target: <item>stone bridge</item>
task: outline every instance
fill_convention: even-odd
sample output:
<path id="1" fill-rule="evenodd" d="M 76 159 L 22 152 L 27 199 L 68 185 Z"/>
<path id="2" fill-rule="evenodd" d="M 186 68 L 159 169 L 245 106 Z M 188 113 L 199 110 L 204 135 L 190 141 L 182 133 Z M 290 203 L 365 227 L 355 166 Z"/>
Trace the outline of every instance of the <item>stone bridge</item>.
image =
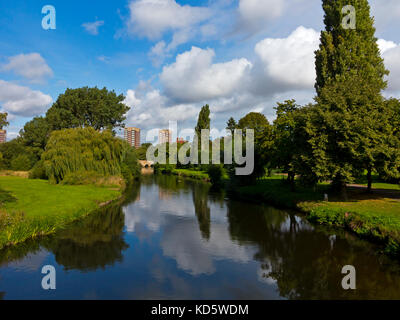
<path id="1" fill-rule="evenodd" d="M 154 162 L 152 161 L 143 160 L 139 160 L 139 162 L 142 168 L 150 168 L 154 167 Z"/>

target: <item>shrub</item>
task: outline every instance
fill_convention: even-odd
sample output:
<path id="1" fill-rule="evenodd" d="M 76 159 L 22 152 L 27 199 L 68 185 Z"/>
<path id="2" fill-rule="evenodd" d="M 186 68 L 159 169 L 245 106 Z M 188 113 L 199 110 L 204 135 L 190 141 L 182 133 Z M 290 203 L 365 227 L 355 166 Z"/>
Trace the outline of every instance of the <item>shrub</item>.
<path id="1" fill-rule="evenodd" d="M 104 176 L 99 173 L 92 171 L 77 171 L 66 174 L 61 184 L 66 185 L 85 185 L 90 184 L 98 186 L 116 187 L 120 188 L 124 188 L 125 184 L 123 180 L 120 176 Z"/>
<path id="2" fill-rule="evenodd" d="M 44 165 L 42 160 L 39 160 L 30 171 L 29 174 L 29 179 L 41 179 L 45 180 L 48 179 Z"/>
<path id="3" fill-rule="evenodd" d="M 140 176 L 140 166 L 138 165 L 138 161 L 136 153 L 134 148 L 130 147 L 126 151 L 123 162 L 121 166 L 121 171 L 122 175 L 127 183 Z"/>
<path id="4" fill-rule="evenodd" d="M 223 168 L 221 165 L 209 165 L 207 172 L 209 176 L 211 182 L 213 186 L 218 186 L 218 187 L 222 185 L 222 178 L 224 173 Z"/>
<path id="5" fill-rule="evenodd" d="M 133 150 L 126 142 L 121 139 L 114 137 L 111 131 L 100 132 L 90 128 L 80 128 L 60 130 L 52 132 L 42 157 L 46 173 L 51 181 L 58 183 L 62 181 L 69 175 L 68 179 L 76 184 L 79 177 L 87 181 L 87 177 L 82 174 L 87 171 L 93 178 L 93 173 L 97 173 L 99 177 L 118 176 L 122 175 L 122 164 L 127 165 L 128 169 L 133 176 L 139 169 L 139 165 L 135 157 Z M 71 176 L 71 174 L 77 172 L 77 174 Z"/>
<path id="6" fill-rule="evenodd" d="M 12 159 L 11 162 L 11 169 L 15 171 L 26 171 L 30 170 L 33 166 L 34 164 L 34 160 L 26 154 L 20 154 Z"/>

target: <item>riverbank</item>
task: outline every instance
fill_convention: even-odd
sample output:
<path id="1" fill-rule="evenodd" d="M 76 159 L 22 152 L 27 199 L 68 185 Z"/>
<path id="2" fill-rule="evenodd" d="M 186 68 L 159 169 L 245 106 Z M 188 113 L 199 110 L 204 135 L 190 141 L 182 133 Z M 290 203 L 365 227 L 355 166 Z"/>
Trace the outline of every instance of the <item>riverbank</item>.
<path id="1" fill-rule="evenodd" d="M 174 168 L 167 172 L 161 172 L 164 174 L 170 174 L 175 175 L 181 177 L 187 178 L 204 181 L 206 182 L 210 182 L 210 179 L 208 174 L 207 173 L 207 172 L 195 170 L 185 169 L 176 169 Z"/>
<path id="2" fill-rule="evenodd" d="M 391 255 L 400 256 L 400 191 L 396 185 L 388 186 L 384 189 L 374 189 L 372 194 L 367 194 L 365 188 L 361 186 L 355 186 L 349 187 L 349 200 L 344 202 L 329 192 L 329 184 L 320 184 L 314 189 L 301 187 L 297 187 L 296 191 L 292 192 L 289 185 L 285 184 L 283 176 L 276 176 L 258 181 L 256 185 L 236 188 L 232 192 L 235 197 L 242 200 L 270 204 L 280 207 L 295 209 L 304 213 L 309 221 L 319 224 L 343 228 L 356 234 L 361 237 L 382 245 L 386 253 Z M 324 201 L 324 194 L 328 194 L 330 201 Z"/>
<path id="3" fill-rule="evenodd" d="M 121 197 L 122 191 L 118 188 L 94 186 L 95 185 L 81 185 L 77 186 L 65 185 L 55 185 L 43 180 L 35 180 L 12 176 L 0 176 L 0 249 L 6 246 L 20 243 L 28 239 L 39 236 L 51 234 L 58 230 L 63 228 L 70 223 L 83 217 L 102 206 Z"/>

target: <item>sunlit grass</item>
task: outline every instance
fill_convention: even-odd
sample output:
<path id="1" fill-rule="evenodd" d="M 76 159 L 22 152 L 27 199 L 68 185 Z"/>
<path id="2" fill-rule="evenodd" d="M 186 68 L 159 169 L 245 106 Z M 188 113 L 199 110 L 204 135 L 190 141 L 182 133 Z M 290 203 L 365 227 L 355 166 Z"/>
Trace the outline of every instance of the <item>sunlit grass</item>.
<path id="1" fill-rule="evenodd" d="M 392 254 L 400 254 L 400 193 L 393 190 L 399 190 L 397 185 L 374 183 L 375 191 L 371 194 L 366 193 L 366 190 L 359 188 L 350 188 L 348 201 L 339 201 L 337 195 L 330 193 L 329 183 L 322 183 L 314 188 L 307 188 L 297 184 L 296 189 L 293 193 L 285 181 L 285 177 L 280 175 L 265 177 L 252 186 L 241 187 L 236 190 L 237 195 L 243 199 L 269 203 L 276 205 L 300 210 L 304 212 L 310 220 L 322 224 L 344 227 L 361 236 L 382 243 L 385 247 L 386 251 Z M 324 193 L 329 194 L 329 201 L 324 201 Z M 383 189 L 388 192 L 380 192 L 376 189 Z"/>
<path id="2" fill-rule="evenodd" d="M 33 180 L 8 176 L 0 178 L 0 197 L 2 217 L 8 221 L 6 226 L 0 226 L 0 248 L 5 245 L 21 242 L 29 238 L 45 234 L 49 234 L 73 221 L 86 215 L 100 206 L 100 204 L 120 197 L 121 192 L 115 189 L 88 185 L 80 186 L 58 185 L 51 184 L 43 180 Z"/>

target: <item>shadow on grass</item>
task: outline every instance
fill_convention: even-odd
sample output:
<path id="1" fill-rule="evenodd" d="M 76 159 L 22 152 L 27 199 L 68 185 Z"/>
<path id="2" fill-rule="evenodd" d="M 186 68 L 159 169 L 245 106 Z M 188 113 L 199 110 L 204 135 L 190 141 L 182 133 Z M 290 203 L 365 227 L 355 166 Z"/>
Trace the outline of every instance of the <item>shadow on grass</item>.
<path id="1" fill-rule="evenodd" d="M 316 202 L 324 200 L 324 195 L 328 194 L 329 202 L 355 202 L 365 200 L 377 200 L 390 199 L 394 201 L 400 201 L 400 191 L 387 189 L 373 189 L 372 193 L 367 193 L 367 188 L 363 186 L 353 185 L 348 186 L 347 191 L 348 197 L 346 200 L 339 194 L 333 191 L 329 184 L 319 184 L 315 187 L 310 187 L 302 186 L 297 180 L 294 192 L 284 178 L 274 178 L 259 179 L 256 184 L 248 186 L 239 187 L 237 193 L 243 198 L 260 202 L 266 202 L 281 206 L 295 207 L 298 202 Z"/>
<path id="2" fill-rule="evenodd" d="M 17 200 L 11 193 L 11 192 L 1 189 L 0 190 L 0 206 L 5 203 L 8 202 L 15 202 Z"/>

